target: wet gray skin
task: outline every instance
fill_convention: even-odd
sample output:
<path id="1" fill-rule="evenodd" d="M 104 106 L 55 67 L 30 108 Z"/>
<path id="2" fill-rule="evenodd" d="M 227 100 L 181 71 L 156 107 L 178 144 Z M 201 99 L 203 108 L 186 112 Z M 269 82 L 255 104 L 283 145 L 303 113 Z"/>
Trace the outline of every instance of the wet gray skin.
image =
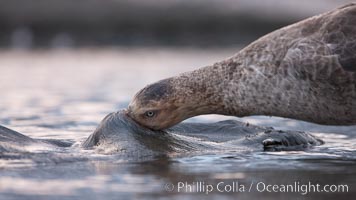
<path id="1" fill-rule="evenodd" d="M 60 140 L 52 139 L 34 139 L 24 135 L 20 133 L 2 126 L 0 126 L 0 153 L 11 152 L 23 152 L 25 151 L 23 147 L 34 145 L 43 145 L 59 147 L 70 147 L 73 143 L 69 141 Z"/>
<path id="2" fill-rule="evenodd" d="M 279 131 L 272 128 L 260 127 L 232 120 L 222 121 L 214 123 L 181 123 L 164 131 L 153 131 L 139 125 L 126 115 L 124 110 L 109 114 L 105 117 L 97 128 L 82 145 L 85 148 L 94 148 L 101 152 L 111 148 L 110 154 L 113 151 L 120 152 L 127 156 L 140 157 L 144 157 L 156 155 L 163 155 L 179 153 L 203 153 L 224 150 L 237 150 L 260 151 L 264 150 L 271 151 L 294 150 L 303 150 L 313 146 L 323 144 L 323 141 L 306 132 L 292 131 Z"/>
<path id="3" fill-rule="evenodd" d="M 72 154 L 68 148 L 71 147 L 74 143 L 73 141 L 50 139 L 35 139 L 24 135 L 20 133 L 7 128 L 0 125 L 0 159 L 5 160 L 12 160 L 23 161 L 27 160 L 38 164 L 51 163 L 56 164 L 62 162 L 73 162 L 87 160 L 84 156 Z"/>
<path id="4" fill-rule="evenodd" d="M 139 125 L 126 115 L 124 110 L 107 115 L 101 122 L 97 128 L 80 146 L 85 149 L 94 149 L 97 153 L 108 154 L 114 154 L 125 160 L 143 160 L 152 159 L 158 156 L 172 156 L 192 154 L 200 154 L 211 153 L 221 151 L 264 151 L 304 150 L 310 147 L 323 144 L 323 141 L 306 132 L 292 131 L 279 131 L 272 128 L 260 127 L 232 120 L 222 121 L 214 123 L 181 123 L 171 128 L 164 131 L 153 131 Z M 48 158 L 52 152 L 52 158 L 58 156 L 58 152 L 62 152 L 60 159 L 68 160 L 68 155 L 64 156 L 66 152 L 61 150 L 71 146 L 73 143 L 67 141 L 57 140 L 48 140 L 34 139 L 9 129 L 0 126 L 0 150 L 2 158 L 7 156 L 11 159 L 20 156 L 33 158 L 33 152 L 37 153 L 36 160 L 41 160 L 38 156 L 41 150 L 32 151 L 27 149 L 32 146 L 46 148 L 45 156 Z M 48 148 L 56 149 L 48 153 Z M 56 156 L 53 156 L 53 152 L 57 152 Z M 15 152 L 20 154 L 11 154 Z"/>

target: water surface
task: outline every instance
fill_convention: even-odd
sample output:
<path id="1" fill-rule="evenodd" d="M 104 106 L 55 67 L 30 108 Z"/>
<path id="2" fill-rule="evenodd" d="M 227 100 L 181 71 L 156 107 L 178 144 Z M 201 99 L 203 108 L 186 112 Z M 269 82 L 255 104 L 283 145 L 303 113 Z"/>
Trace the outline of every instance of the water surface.
<path id="1" fill-rule="evenodd" d="M 271 126 L 276 129 L 308 131 L 323 139 L 327 143 L 304 151 L 272 152 L 264 152 L 263 149 L 243 152 L 232 149 L 216 152 L 189 154 L 174 156 L 161 156 L 154 159 L 130 161 L 109 153 L 101 153 L 90 149 L 86 150 L 78 147 L 93 132 L 99 123 L 108 113 L 125 108 L 133 94 L 147 84 L 166 77 L 207 65 L 232 55 L 239 48 L 223 49 L 197 49 L 138 48 L 134 49 L 99 49 L 24 51 L 0 51 L 0 89 L 2 93 L 0 100 L 0 124 L 36 139 L 56 139 L 75 144 L 71 147 L 56 148 L 35 144 L 23 149 L 30 153 L 21 153 L 10 156 L 0 153 L 0 199 L 121 199 L 137 197 L 152 199 L 179 198 L 194 199 L 198 196 L 205 199 L 238 197 L 244 199 L 259 198 L 274 199 L 278 197 L 291 197 L 317 199 L 337 198 L 342 199 L 352 198 L 356 192 L 356 126 L 324 126 L 288 119 L 259 116 L 237 119 L 242 121 L 262 126 Z M 258 192 L 255 187 L 258 182 L 269 184 L 304 184 L 310 182 L 317 184 L 348 184 L 348 192 L 312 192 L 304 195 L 300 192 Z M 241 192 L 223 192 L 215 191 L 208 194 L 198 190 L 196 183 L 203 185 L 216 185 L 222 181 L 226 184 L 237 182 L 248 187 L 252 184 L 254 190 Z M 214 122 L 222 120 L 238 118 L 210 115 L 190 119 L 189 122 Z M 178 191 L 177 187 L 181 181 L 194 189 Z"/>

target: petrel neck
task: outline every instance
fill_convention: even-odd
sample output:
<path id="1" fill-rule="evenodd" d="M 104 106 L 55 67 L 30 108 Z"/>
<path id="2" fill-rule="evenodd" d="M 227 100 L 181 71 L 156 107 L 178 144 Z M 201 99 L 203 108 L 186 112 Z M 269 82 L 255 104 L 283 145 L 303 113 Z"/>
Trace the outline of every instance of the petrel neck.
<path id="1" fill-rule="evenodd" d="M 343 86 L 337 86 L 325 85 L 308 77 L 297 69 L 289 66 L 279 67 L 275 60 L 271 56 L 263 55 L 267 58 L 261 59 L 247 55 L 242 52 L 231 58 L 207 67 L 191 72 L 193 78 L 188 82 L 190 86 L 200 88 L 191 94 L 191 98 L 197 98 L 195 104 L 197 108 L 204 108 L 199 110 L 198 114 L 218 114 L 238 116 L 263 115 L 284 117 L 298 119 L 323 124 L 351 124 L 355 123 L 355 95 L 349 95 L 338 88 Z"/>
<path id="2" fill-rule="evenodd" d="M 190 112 L 190 116 L 205 114 L 217 114 L 238 116 L 240 117 L 252 115 L 271 115 L 287 117 L 302 118 L 304 109 L 301 104 L 293 105 L 293 109 L 291 109 L 292 104 L 298 102 L 297 93 L 301 86 L 296 85 L 293 77 L 283 77 L 279 76 L 273 71 L 273 67 L 266 64 L 262 64 L 248 57 L 248 58 L 238 54 L 234 57 L 194 71 L 181 74 L 177 80 L 186 99 L 184 105 L 188 108 L 186 112 Z"/>
<path id="3" fill-rule="evenodd" d="M 288 117 L 302 118 L 298 113 L 299 111 L 302 116 L 304 109 L 301 104 L 292 106 L 291 103 L 297 103 L 298 90 L 303 89 L 304 85 L 297 85 L 293 76 L 280 75 L 282 74 L 276 71 L 273 60 L 263 59 L 259 59 L 258 56 L 252 56 L 246 55 L 243 51 L 231 58 L 215 64 L 215 66 L 221 74 L 218 80 L 215 81 L 219 86 L 215 92 L 223 97 L 222 98 L 223 109 L 219 113 L 226 115 L 232 115 L 240 117 L 254 115 L 270 115 Z"/>

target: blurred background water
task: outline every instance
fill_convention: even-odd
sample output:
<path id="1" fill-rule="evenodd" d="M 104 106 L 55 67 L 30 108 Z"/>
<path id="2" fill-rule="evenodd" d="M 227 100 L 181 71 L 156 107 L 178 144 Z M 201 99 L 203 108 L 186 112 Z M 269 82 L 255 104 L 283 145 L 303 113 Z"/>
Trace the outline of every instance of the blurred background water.
<path id="1" fill-rule="evenodd" d="M 70 0 L 0 0 L 0 46 L 5 47 L 25 48 L 42 47 L 69 47 L 126 45 L 124 46 L 161 45 L 188 46 L 202 47 L 211 46 L 229 46 L 244 45 L 269 32 L 285 25 L 316 14 L 326 11 L 352 1 L 340 0 L 300 0 L 296 1 L 270 0 L 265 1 L 251 0 L 174 0 L 169 1 L 161 0 L 80 0 L 76 1 Z"/>
<path id="2" fill-rule="evenodd" d="M 104 0 L 0 0 L 0 124 L 35 138 L 65 139 L 80 143 L 91 133 L 106 114 L 126 107 L 132 96 L 147 84 L 183 72 L 209 65 L 232 55 L 244 46 L 270 31 L 313 15 L 333 9 L 351 1 L 341 0 L 298 0 L 293 1 L 275 0 L 258 1 L 254 0 Z M 284 129 L 311 131 L 326 141 L 326 145 L 303 152 L 279 152 L 275 153 L 253 152 L 243 155 L 233 152 L 170 159 L 166 158 L 136 163 L 115 160 L 109 156 L 99 155 L 93 160 L 84 160 L 49 162 L 24 159 L 8 159 L 0 154 L 0 199 L 125 199 L 130 198 L 165 199 L 172 198 L 193 199 L 198 198 L 223 199 L 234 198 L 249 199 L 258 198 L 273 199 L 277 198 L 350 199 L 355 195 L 356 179 L 356 126 L 322 126 L 299 121 L 274 117 L 255 116 L 239 119 L 250 123 Z M 229 182 L 235 180 L 246 183 L 261 181 L 271 184 L 287 184 L 296 181 L 306 182 L 310 181 L 322 184 L 348 184 L 350 188 L 348 193 L 312 193 L 304 196 L 299 193 L 215 193 L 211 194 L 170 192 L 165 189 L 165 183 L 177 183 L 178 181 L 216 183 L 222 180 Z M 211 115 L 194 118 L 189 121 L 216 121 L 233 117 Z M 66 154 L 76 154 L 70 148 Z"/>

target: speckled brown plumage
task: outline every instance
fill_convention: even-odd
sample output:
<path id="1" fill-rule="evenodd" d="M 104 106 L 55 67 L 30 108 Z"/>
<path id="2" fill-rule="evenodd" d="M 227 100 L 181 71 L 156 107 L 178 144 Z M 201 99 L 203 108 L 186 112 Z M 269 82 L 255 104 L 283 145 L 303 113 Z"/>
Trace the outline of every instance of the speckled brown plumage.
<path id="1" fill-rule="evenodd" d="M 230 58 L 212 65 L 149 85 L 143 89 L 135 96 L 128 109 L 129 115 L 139 123 L 153 129 L 163 129 L 171 126 L 187 118 L 202 114 L 219 114 L 240 116 L 257 115 L 269 115 L 293 118 L 324 124 L 356 124 L 356 4 L 350 4 L 329 12 L 310 18 L 275 31 L 255 41 Z M 143 114 L 148 111 L 154 111 L 156 116 L 148 117 Z M 158 88 L 170 88 L 163 92 Z"/>

